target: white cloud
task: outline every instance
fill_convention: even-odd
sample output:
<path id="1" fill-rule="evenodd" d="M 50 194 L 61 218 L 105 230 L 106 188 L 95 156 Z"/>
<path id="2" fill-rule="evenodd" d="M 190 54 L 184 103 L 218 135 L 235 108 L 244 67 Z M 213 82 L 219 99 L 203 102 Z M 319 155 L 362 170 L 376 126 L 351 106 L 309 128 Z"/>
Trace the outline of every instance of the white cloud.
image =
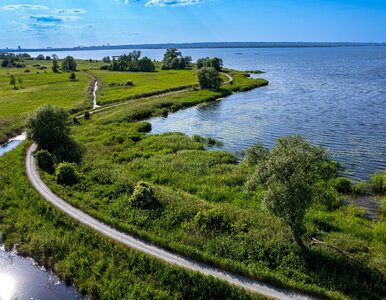
<path id="1" fill-rule="evenodd" d="M 174 7 L 181 6 L 198 5 L 204 2 L 204 0 L 149 0 L 146 4 L 146 6 L 157 6 L 161 7 L 166 6 L 170 6 Z"/>
<path id="2" fill-rule="evenodd" d="M 73 9 L 56 9 L 53 11 L 57 14 L 84 14 L 86 11 L 83 9 L 71 8 Z"/>
<path id="3" fill-rule="evenodd" d="M 11 5 L 6 5 L 0 8 L 0 9 L 5 10 L 42 10 L 46 10 L 50 9 L 46 6 L 38 5 L 19 4 L 13 4 Z"/>
<path id="4" fill-rule="evenodd" d="M 35 21 L 45 23 L 61 23 L 67 21 L 73 21 L 81 19 L 81 17 L 77 16 L 71 16 L 53 15 L 32 15 L 28 17 Z"/>

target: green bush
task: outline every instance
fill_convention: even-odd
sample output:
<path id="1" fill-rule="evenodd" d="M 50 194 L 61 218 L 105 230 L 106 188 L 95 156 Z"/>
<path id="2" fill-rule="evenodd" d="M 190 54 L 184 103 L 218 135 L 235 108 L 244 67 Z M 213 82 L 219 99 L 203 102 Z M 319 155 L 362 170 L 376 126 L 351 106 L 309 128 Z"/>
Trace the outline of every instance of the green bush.
<path id="1" fill-rule="evenodd" d="M 45 171 L 49 173 L 53 173 L 55 169 L 54 168 L 54 159 L 50 152 L 49 152 L 46 150 L 38 150 L 34 155 L 37 161 L 38 165 L 41 169 L 41 170 Z"/>
<path id="2" fill-rule="evenodd" d="M 344 193 L 344 194 L 352 192 L 351 191 L 351 181 L 347 178 L 341 177 L 337 177 L 339 178 L 335 179 L 335 186 L 336 190 L 340 193 Z"/>
<path id="3" fill-rule="evenodd" d="M 229 231 L 231 227 L 230 223 L 227 219 L 222 211 L 217 209 L 209 209 L 211 210 L 202 211 L 198 212 L 195 217 L 194 221 L 199 230 L 204 231 L 208 231 L 227 232 Z"/>
<path id="4" fill-rule="evenodd" d="M 142 209 L 153 209 L 158 208 L 160 207 L 160 203 L 156 197 L 153 189 L 148 183 L 144 182 L 140 182 L 135 186 L 134 191 L 130 199 L 130 204 L 134 207 Z"/>
<path id="5" fill-rule="evenodd" d="M 377 173 L 371 176 L 370 181 L 370 185 L 373 192 L 381 194 L 385 192 L 386 188 L 386 174 L 379 172 L 381 173 Z"/>
<path id="6" fill-rule="evenodd" d="M 359 196 L 364 196 L 369 194 L 369 184 L 366 182 L 357 182 L 359 183 L 355 183 L 352 187 L 352 193 Z"/>
<path id="7" fill-rule="evenodd" d="M 70 186 L 77 183 L 78 180 L 75 169 L 73 164 L 64 162 L 66 163 L 60 163 L 56 170 L 57 176 L 57 183 L 58 183 L 62 185 L 66 185 Z"/>
<path id="8" fill-rule="evenodd" d="M 386 197 L 382 197 L 384 198 L 381 198 L 380 203 L 380 210 L 381 218 L 384 219 L 386 218 Z"/>

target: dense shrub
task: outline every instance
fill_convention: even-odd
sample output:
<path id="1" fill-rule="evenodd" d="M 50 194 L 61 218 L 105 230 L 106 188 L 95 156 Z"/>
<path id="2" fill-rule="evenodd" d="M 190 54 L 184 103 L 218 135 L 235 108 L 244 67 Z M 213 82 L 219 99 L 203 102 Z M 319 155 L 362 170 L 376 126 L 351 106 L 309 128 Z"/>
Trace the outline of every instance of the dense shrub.
<path id="1" fill-rule="evenodd" d="M 353 194 L 361 196 L 364 196 L 369 194 L 369 184 L 366 182 L 358 182 L 358 183 L 353 184 L 351 189 Z"/>
<path id="2" fill-rule="evenodd" d="M 216 70 L 220 72 L 222 70 L 223 64 L 223 60 L 217 57 L 213 58 L 205 57 L 207 58 L 204 58 L 198 59 L 196 65 L 197 69 L 200 69 L 204 67 L 212 67 L 216 69 Z"/>
<path id="3" fill-rule="evenodd" d="M 197 78 L 201 89 L 211 89 L 215 90 L 219 88 L 221 86 L 222 80 L 219 73 L 215 68 L 211 67 L 202 67 L 197 73 Z"/>
<path id="4" fill-rule="evenodd" d="M 211 210 L 202 211 L 198 212 L 194 219 L 194 221 L 199 230 L 204 231 L 209 231 L 226 232 L 230 230 L 231 226 L 230 222 L 227 219 L 222 211 L 217 209 L 209 209 Z"/>
<path id="5" fill-rule="evenodd" d="M 62 185 L 66 185 L 70 186 L 77 183 L 78 180 L 75 169 L 73 164 L 69 163 L 60 163 L 56 170 L 57 176 L 57 183 L 61 184 Z"/>
<path id="6" fill-rule="evenodd" d="M 141 51 L 133 51 L 127 55 L 125 54 L 121 56 L 117 59 L 114 59 L 108 69 L 112 71 L 119 71 L 140 72 L 155 72 L 155 64 L 150 58 L 146 57 L 141 58 Z"/>
<path id="7" fill-rule="evenodd" d="M 34 155 L 37 161 L 38 165 L 42 170 L 47 172 L 52 173 L 54 172 L 54 159 L 52 155 L 46 150 L 39 150 Z"/>
<path id="8" fill-rule="evenodd" d="M 351 182 L 348 178 L 340 177 L 336 179 L 335 180 L 334 184 L 336 189 L 339 193 L 344 193 L 344 194 L 352 192 L 351 191 Z"/>
<path id="9" fill-rule="evenodd" d="M 130 204 L 134 207 L 144 209 L 154 209 L 160 207 L 160 203 L 156 197 L 153 189 L 148 183 L 144 182 L 139 182 L 135 187 L 132 195 L 130 198 Z"/>
<path id="10" fill-rule="evenodd" d="M 77 64 L 75 60 L 72 56 L 67 56 L 67 57 L 63 59 L 61 63 L 61 67 L 62 71 L 69 72 L 75 72 L 77 69 Z"/>
<path id="11" fill-rule="evenodd" d="M 251 166 L 255 165 L 259 162 L 268 157 L 269 151 L 268 149 L 264 147 L 265 146 L 261 144 L 257 144 L 252 146 L 245 150 L 244 162 L 248 165 Z"/>
<path id="12" fill-rule="evenodd" d="M 190 56 L 183 57 L 181 52 L 174 48 L 169 48 L 171 49 L 167 49 L 164 55 L 162 68 L 163 70 L 180 69 L 184 69 L 188 67 L 191 63 L 192 59 Z"/>
<path id="13" fill-rule="evenodd" d="M 386 173 L 377 173 L 373 175 L 372 175 L 370 179 L 370 185 L 373 192 L 376 193 L 382 194 L 383 193 L 386 191 Z"/>

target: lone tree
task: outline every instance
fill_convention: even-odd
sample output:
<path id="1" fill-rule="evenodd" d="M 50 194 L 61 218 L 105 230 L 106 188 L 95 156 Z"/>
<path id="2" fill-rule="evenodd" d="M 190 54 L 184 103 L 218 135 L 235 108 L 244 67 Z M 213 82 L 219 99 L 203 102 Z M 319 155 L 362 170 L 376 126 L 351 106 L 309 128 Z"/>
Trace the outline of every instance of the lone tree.
<path id="1" fill-rule="evenodd" d="M 312 203 L 313 196 L 316 190 L 315 186 L 317 182 L 323 179 L 323 169 L 325 165 L 329 160 L 328 154 L 324 149 L 310 145 L 305 139 L 299 136 L 290 136 L 278 140 L 276 147 L 270 151 L 266 158 L 260 161 L 257 165 L 255 173 L 249 183 L 250 187 L 262 185 L 266 188 L 266 192 L 264 200 L 264 204 L 267 210 L 274 215 L 281 218 L 290 226 L 295 240 L 302 250 L 307 249 L 300 238 L 303 230 L 304 215 Z"/>
<path id="2" fill-rule="evenodd" d="M 76 81 L 76 74 L 73 72 L 72 72 L 69 77 L 70 81 Z"/>
<path id="3" fill-rule="evenodd" d="M 75 72 L 77 69 L 77 64 L 75 60 L 72 56 L 67 56 L 67 57 L 63 59 L 61 65 L 61 69 L 65 72 Z"/>
<path id="4" fill-rule="evenodd" d="M 221 86 L 222 80 L 219 73 L 215 68 L 211 67 L 204 67 L 197 71 L 197 76 L 200 88 L 203 89 L 212 89 L 216 90 L 217 89 Z"/>
<path id="5" fill-rule="evenodd" d="M 17 89 L 16 84 L 16 79 L 14 75 L 12 73 L 10 76 L 10 82 L 9 80 L 10 85 L 11 85 L 15 88 L 13 89 Z"/>
<path id="6" fill-rule="evenodd" d="M 68 143 L 69 139 L 68 117 L 68 113 L 62 108 L 56 107 L 49 105 L 45 105 L 39 108 L 38 108 L 36 112 L 30 115 L 26 123 L 28 137 L 36 143 L 40 149 L 45 149 L 49 151 L 55 150 L 55 149 Z"/>
<path id="7" fill-rule="evenodd" d="M 53 59 L 52 69 L 53 73 L 59 73 L 59 64 L 57 59 Z"/>

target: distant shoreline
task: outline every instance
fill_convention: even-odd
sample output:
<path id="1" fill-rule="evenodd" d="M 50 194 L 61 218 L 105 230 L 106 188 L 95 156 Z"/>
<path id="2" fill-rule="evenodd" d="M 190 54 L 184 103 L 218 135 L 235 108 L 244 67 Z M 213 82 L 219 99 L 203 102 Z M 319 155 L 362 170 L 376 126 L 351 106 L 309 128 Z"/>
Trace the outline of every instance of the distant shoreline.
<path id="1" fill-rule="evenodd" d="M 0 49 L 0 53 L 3 52 L 41 52 L 64 51 L 76 51 L 99 50 L 111 50 L 134 49 L 165 49 L 169 48 L 190 49 L 199 49 L 222 48 L 320 48 L 343 47 L 355 47 L 378 46 L 386 46 L 386 43 L 360 43 L 342 42 L 338 43 L 330 42 L 216 42 L 214 43 L 175 43 L 153 44 L 141 44 L 102 46 L 92 46 L 76 47 L 68 48 L 70 47 L 56 48 L 21 48 L 11 49 L 13 48 Z"/>

